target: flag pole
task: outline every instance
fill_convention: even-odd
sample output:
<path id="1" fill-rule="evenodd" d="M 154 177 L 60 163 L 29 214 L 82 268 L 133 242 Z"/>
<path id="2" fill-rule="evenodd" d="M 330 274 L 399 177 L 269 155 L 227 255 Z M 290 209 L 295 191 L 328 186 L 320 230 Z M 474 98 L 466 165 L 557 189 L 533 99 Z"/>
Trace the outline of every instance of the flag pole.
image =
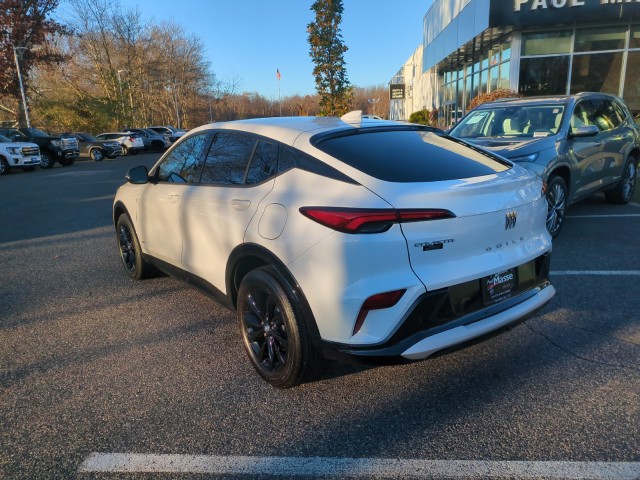
<path id="1" fill-rule="evenodd" d="M 279 114 L 281 118 L 282 116 L 282 108 L 280 90 L 280 83 L 281 75 L 279 71 L 279 68 L 277 68 L 276 75 L 278 82 L 278 92 L 279 110 Z"/>

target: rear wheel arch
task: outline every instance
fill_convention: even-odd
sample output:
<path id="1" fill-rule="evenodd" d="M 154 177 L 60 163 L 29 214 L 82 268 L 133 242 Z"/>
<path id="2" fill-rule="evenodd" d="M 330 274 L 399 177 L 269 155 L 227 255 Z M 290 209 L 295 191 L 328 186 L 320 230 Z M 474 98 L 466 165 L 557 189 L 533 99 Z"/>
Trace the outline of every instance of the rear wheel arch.
<path id="1" fill-rule="evenodd" d="M 280 259 L 267 249 L 257 244 L 244 244 L 235 248 L 229 257 L 226 268 L 226 292 L 232 306 L 237 309 L 238 292 L 243 279 L 250 272 L 259 268 L 269 267 L 270 272 L 278 279 L 303 315 L 312 341 L 316 348 L 321 348 L 321 339 L 315 318 L 305 296 L 293 275 Z"/>

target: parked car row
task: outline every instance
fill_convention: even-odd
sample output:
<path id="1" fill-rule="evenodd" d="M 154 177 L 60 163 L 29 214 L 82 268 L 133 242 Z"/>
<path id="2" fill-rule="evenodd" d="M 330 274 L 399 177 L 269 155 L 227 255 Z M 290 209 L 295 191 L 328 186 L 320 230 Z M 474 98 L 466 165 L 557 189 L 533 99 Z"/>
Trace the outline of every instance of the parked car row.
<path id="1" fill-rule="evenodd" d="M 77 157 L 87 157 L 95 161 L 100 161 L 106 158 L 114 159 L 118 156 L 130 154 L 134 155 L 144 150 L 160 152 L 166 149 L 185 132 L 171 127 L 156 126 L 147 128 L 131 128 L 121 132 L 106 132 L 96 136 L 83 132 L 65 132 L 51 135 L 35 128 L 0 128 L 0 175 L 8 174 L 12 169 L 32 170 L 37 166 L 50 169 L 56 162 L 63 166 L 72 165 Z"/>
<path id="2" fill-rule="evenodd" d="M 52 168 L 56 161 L 63 166 L 67 166 L 72 165 L 75 160 L 79 155 L 79 149 L 77 140 L 73 137 L 67 136 L 52 136 L 40 130 L 33 128 L 0 128 L 0 134 L 12 142 L 25 143 L 38 148 L 41 168 Z M 18 166 L 15 162 L 15 158 L 4 158 L 6 165 L 4 168 L 5 173 L 14 166 Z M 12 166 L 10 162 L 14 162 Z"/>

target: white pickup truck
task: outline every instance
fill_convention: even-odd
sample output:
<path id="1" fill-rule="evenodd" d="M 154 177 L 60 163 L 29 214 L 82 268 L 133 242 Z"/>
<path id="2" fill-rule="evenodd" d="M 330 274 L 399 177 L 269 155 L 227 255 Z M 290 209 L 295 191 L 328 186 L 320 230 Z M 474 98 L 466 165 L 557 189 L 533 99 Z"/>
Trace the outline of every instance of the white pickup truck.
<path id="1" fill-rule="evenodd" d="M 33 143 L 18 142 L 14 142 L 0 134 L 0 176 L 9 173 L 10 169 L 15 168 L 20 168 L 26 170 L 33 170 L 35 166 L 40 165 L 41 160 L 40 151 L 38 145 Z"/>

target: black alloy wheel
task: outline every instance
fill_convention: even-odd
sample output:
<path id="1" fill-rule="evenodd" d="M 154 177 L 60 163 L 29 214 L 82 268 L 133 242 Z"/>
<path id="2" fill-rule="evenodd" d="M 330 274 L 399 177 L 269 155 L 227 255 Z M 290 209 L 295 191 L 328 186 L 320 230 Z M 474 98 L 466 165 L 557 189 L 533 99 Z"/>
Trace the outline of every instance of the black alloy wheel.
<path id="1" fill-rule="evenodd" d="M 139 242 L 130 218 L 127 214 L 122 214 L 118 219 L 116 225 L 116 232 L 121 259 L 126 272 L 132 279 L 137 280 L 145 278 L 149 272 L 149 267 L 143 257 Z"/>
<path id="2" fill-rule="evenodd" d="M 566 185 L 563 179 L 558 176 L 552 176 L 549 180 L 546 193 L 547 207 L 547 213 L 546 226 L 548 231 L 553 237 L 557 236 L 560 231 L 564 221 L 568 198 L 568 193 Z"/>
<path id="3" fill-rule="evenodd" d="M 237 309 L 241 333 L 246 353 L 257 372 L 270 384 L 278 388 L 289 388 L 315 377 L 319 368 L 319 357 L 311 345 L 305 324 L 286 291 L 271 268 L 267 267 L 251 271 L 243 280 L 238 293 Z"/>

